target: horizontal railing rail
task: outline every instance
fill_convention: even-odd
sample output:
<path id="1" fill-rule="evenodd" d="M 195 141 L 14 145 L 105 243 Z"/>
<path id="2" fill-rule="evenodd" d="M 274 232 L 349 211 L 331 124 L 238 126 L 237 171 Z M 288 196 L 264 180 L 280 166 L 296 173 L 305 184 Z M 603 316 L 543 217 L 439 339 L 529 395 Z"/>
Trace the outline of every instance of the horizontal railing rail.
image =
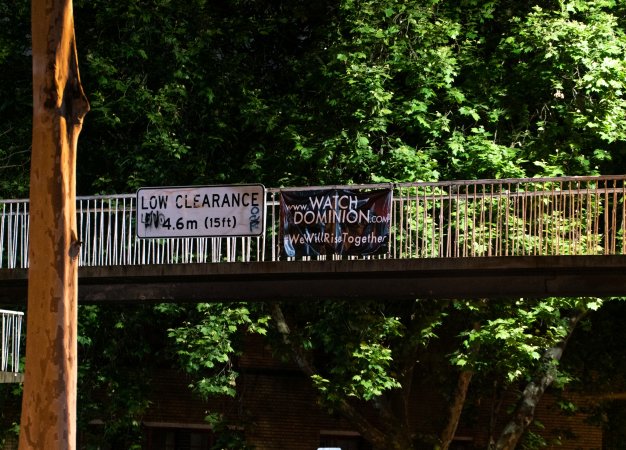
<path id="1" fill-rule="evenodd" d="M 614 176 L 542 178 L 456 181 L 283 188 L 287 191 L 342 187 L 356 189 L 394 188 L 389 253 L 376 258 L 449 258 L 495 256 L 613 255 L 624 254 L 626 176 Z M 135 194 L 77 197 L 77 219 L 79 238 L 82 242 L 79 263 L 83 266 L 206 263 L 242 261 L 274 261 L 285 258 L 280 251 L 280 188 L 266 189 L 266 233 L 258 237 L 235 237 L 140 239 L 136 237 L 135 218 L 136 198 Z M 27 200 L 0 200 L 0 269 L 24 268 L 28 267 L 28 250 L 29 204 Z"/>
<path id="2" fill-rule="evenodd" d="M 0 310 L 0 314 L 2 330 L 2 342 L 0 348 L 0 372 L 5 372 L 18 373 L 20 370 L 20 356 L 21 336 L 22 324 L 24 313 L 15 311 Z"/>

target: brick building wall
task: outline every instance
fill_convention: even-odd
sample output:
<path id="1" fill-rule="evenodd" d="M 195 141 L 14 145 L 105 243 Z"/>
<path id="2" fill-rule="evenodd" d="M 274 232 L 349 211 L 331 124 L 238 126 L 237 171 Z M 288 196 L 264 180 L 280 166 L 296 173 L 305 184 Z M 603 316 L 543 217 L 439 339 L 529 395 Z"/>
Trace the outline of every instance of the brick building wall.
<path id="1" fill-rule="evenodd" d="M 256 340 L 249 343 L 246 354 L 239 360 L 238 399 L 200 401 L 188 388 L 189 381 L 185 376 L 172 372 L 160 374 L 155 378 L 155 402 L 144 420 L 145 425 L 154 426 L 207 427 L 204 417 L 208 410 L 224 412 L 245 431 L 246 440 L 257 450 L 316 450 L 327 436 L 335 436 L 338 443 L 344 436 L 344 441 L 358 442 L 358 433 L 340 416 L 330 414 L 317 404 L 316 393 L 309 379 L 302 374 L 294 364 L 276 361 L 261 341 Z M 541 430 L 534 428 L 551 444 L 547 449 L 572 450 L 593 450 L 602 448 L 602 428 L 587 423 L 585 414 L 581 411 L 567 415 L 562 413 L 555 404 L 555 398 L 546 393 L 537 410 L 536 418 L 545 428 Z M 416 380 L 411 412 L 416 428 L 423 433 L 436 433 L 440 430 L 445 412 L 444 404 L 438 394 L 425 383 Z M 484 402 L 471 408 L 457 434 L 460 438 L 458 448 L 485 449 L 487 444 L 491 404 Z M 352 448 L 360 450 L 369 448 L 362 442 Z M 572 398 L 580 404 L 585 399 L 572 393 Z M 501 428 L 505 424 L 502 419 L 495 429 Z M 501 411 L 506 411 L 506 404 L 501 407 Z"/>

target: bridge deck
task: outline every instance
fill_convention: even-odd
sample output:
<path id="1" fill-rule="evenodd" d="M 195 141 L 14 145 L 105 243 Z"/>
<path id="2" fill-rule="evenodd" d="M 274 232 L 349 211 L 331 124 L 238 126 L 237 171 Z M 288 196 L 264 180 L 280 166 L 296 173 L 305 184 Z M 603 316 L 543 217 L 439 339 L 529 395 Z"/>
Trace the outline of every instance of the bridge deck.
<path id="1" fill-rule="evenodd" d="M 455 298 L 502 298 L 568 296 L 626 296 L 626 256 L 620 255 L 603 256 L 529 256 L 507 257 L 353 260 L 322 261 L 244 262 L 204 264 L 85 267 L 79 269 L 79 303 L 135 302 L 139 301 L 162 302 L 307 300 L 312 299 L 380 299 L 397 300 L 423 298 L 432 299 Z M 27 294 L 27 269 L 0 270 L 0 303 L 26 302 Z"/>

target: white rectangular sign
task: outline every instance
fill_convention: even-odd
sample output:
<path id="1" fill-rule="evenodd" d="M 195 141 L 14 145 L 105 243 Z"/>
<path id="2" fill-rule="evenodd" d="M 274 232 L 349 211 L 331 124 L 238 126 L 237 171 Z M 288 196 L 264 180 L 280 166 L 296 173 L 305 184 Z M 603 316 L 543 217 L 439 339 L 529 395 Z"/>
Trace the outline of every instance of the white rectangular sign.
<path id="1" fill-rule="evenodd" d="M 256 236 L 263 234 L 265 207 L 265 190 L 263 185 L 257 184 L 238 185 L 140 188 L 137 192 L 137 236 L 141 238 L 215 237 Z"/>

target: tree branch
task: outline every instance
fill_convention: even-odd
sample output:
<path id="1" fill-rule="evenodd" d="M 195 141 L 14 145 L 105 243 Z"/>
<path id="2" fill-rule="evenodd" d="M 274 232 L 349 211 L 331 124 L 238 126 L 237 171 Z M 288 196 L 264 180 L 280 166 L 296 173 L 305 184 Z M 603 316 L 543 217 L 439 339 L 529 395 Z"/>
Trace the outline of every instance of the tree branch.
<path id="1" fill-rule="evenodd" d="M 459 373 L 456 387 L 452 403 L 449 407 L 448 421 L 440 437 L 440 450 L 447 450 L 452 442 L 456 432 L 465 403 L 470 384 L 474 374 L 474 370 L 464 370 Z M 478 345 L 472 345 L 469 351 L 472 354 L 476 354 L 479 349 Z M 473 330 L 478 330 L 481 326 L 477 321 L 473 326 Z"/>
<path id="2" fill-rule="evenodd" d="M 523 434 L 527 428 L 533 421 L 536 407 L 546 390 L 552 383 L 558 374 L 557 366 L 562 356 L 568 341 L 579 321 L 586 315 L 586 311 L 580 311 L 577 315 L 570 318 L 569 322 L 567 335 L 556 345 L 546 350 L 542 358 L 541 372 L 537 377 L 526 386 L 510 421 L 504 428 L 496 444 L 496 450 L 514 450 Z"/>
<path id="3" fill-rule="evenodd" d="M 440 437 L 440 450 L 447 450 L 449 447 L 456 433 L 465 402 L 467 394 L 474 372 L 470 370 L 466 370 L 459 373 L 458 379 L 453 401 L 449 408 L 448 421 Z"/>
<path id="4" fill-rule="evenodd" d="M 282 309 L 278 303 L 275 302 L 270 304 L 270 308 L 272 317 L 280 334 L 284 344 L 290 348 L 293 357 L 299 368 L 309 377 L 318 374 L 311 360 L 305 353 L 301 347 L 291 339 L 291 330 L 283 313 Z M 346 419 L 350 421 L 361 434 L 376 447 L 385 448 L 391 448 L 386 446 L 387 438 L 385 434 L 377 428 L 361 414 L 359 410 L 344 398 L 340 398 L 334 405 Z"/>

